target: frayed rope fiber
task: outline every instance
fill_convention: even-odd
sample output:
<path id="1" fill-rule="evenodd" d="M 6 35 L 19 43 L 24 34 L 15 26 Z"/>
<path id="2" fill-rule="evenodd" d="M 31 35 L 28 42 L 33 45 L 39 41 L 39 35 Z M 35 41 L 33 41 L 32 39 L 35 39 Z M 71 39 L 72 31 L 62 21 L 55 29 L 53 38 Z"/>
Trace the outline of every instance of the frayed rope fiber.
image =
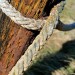
<path id="1" fill-rule="evenodd" d="M 22 55 L 20 59 L 19 59 L 15 65 L 9 73 L 8 75 L 23 75 L 23 72 L 27 70 L 28 67 L 31 63 L 33 59 L 34 61 L 35 55 L 37 55 L 39 48 L 40 50 L 52 33 L 55 26 L 56 28 L 57 22 L 58 24 L 58 19 L 60 11 L 59 10 L 63 8 L 62 6 L 66 3 L 63 1 L 53 7 L 48 18 L 45 20 L 38 19 L 38 20 L 33 19 L 29 18 L 27 18 L 21 15 L 21 13 L 16 10 L 11 4 L 9 4 L 7 0 L 0 0 L 0 7 L 5 14 L 11 18 L 11 20 L 12 20 L 16 23 L 20 25 L 25 28 L 26 28 L 30 30 L 37 30 L 41 28 L 42 28 L 39 34 L 38 36 L 37 34 L 37 36 L 34 40 L 33 42 L 28 48 L 25 52 L 24 55 Z"/>

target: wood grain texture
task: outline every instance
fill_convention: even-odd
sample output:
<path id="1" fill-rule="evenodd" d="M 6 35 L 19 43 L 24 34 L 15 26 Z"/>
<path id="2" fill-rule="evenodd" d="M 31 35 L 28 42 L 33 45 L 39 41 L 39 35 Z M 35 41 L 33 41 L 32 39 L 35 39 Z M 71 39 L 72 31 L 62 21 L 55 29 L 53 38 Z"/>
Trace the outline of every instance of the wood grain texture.
<path id="1" fill-rule="evenodd" d="M 12 21 L 11 21 L 9 17 L 7 17 L 0 9 L 0 75 L 8 75 L 9 72 L 16 63 L 21 56 L 32 42 L 33 40 L 39 32 L 37 31 L 30 31 L 24 28 L 23 28 L 20 26 L 16 24 Z M 46 4 L 51 1 L 51 2 L 53 1 L 57 1 L 55 0 L 7 0 L 11 2 L 8 2 L 13 6 L 20 12 L 21 12 L 22 15 L 30 18 L 34 18 L 36 19 L 41 18 L 45 7 L 46 7 Z"/>
<path id="2" fill-rule="evenodd" d="M 17 61 L 25 51 L 30 44 L 31 44 L 33 39 L 34 39 L 37 34 L 37 32 L 35 31 L 30 31 L 26 29 L 25 29 L 20 26 L 16 24 L 12 21 L 11 21 L 9 17 L 7 17 L 0 9 L 0 75 L 8 75 L 9 71 L 10 71 Z M 47 0 L 10 0 L 10 2 L 16 9 L 22 13 L 22 15 L 26 16 L 27 17 L 36 18 L 36 19 L 40 17 L 46 4 Z"/>

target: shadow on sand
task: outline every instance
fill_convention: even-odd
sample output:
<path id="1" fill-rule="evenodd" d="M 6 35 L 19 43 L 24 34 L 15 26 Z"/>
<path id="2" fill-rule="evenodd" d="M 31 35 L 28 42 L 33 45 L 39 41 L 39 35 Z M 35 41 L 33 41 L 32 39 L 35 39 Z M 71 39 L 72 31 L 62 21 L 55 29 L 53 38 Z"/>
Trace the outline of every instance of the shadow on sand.
<path id="1" fill-rule="evenodd" d="M 69 41 L 63 44 L 62 48 L 58 51 L 60 52 L 56 52 L 58 53 L 52 55 L 50 54 L 49 54 L 46 56 L 40 61 L 38 61 L 30 67 L 29 68 L 28 70 L 24 72 L 24 75 L 52 75 L 52 71 L 53 73 L 54 71 L 59 69 L 63 67 L 66 69 L 67 66 L 69 66 L 69 62 L 73 61 L 69 58 L 75 59 L 75 40 L 71 40 L 73 41 Z"/>
<path id="2" fill-rule="evenodd" d="M 70 24 L 66 24 L 62 23 L 59 19 L 56 29 L 57 29 L 61 31 L 69 31 L 75 29 L 75 22 L 74 22 Z"/>
<path id="3" fill-rule="evenodd" d="M 61 31 L 69 31 L 73 29 L 75 29 L 75 23 L 71 23 L 73 24 L 66 24 L 63 26 L 63 30 Z"/>

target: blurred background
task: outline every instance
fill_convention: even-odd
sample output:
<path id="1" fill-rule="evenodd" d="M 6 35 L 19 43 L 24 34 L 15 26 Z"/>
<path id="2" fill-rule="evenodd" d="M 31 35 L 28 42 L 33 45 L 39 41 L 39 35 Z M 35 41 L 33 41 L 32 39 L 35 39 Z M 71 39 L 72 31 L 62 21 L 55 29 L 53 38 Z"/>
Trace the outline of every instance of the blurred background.
<path id="1" fill-rule="evenodd" d="M 68 25 L 72 26 L 71 30 L 67 31 L 60 31 L 55 29 L 52 35 L 41 50 L 39 52 L 37 57 L 36 55 L 35 62 L 34 60 L 31 66 L 30 66 L 28 70 L 23 74 L 26 75 L 75 75 L 75 0 L 66 0 L 66 4 L 64 9 L 63 11 L 60 15 L 60 19 L 64 24 L 70 26 Z"/>

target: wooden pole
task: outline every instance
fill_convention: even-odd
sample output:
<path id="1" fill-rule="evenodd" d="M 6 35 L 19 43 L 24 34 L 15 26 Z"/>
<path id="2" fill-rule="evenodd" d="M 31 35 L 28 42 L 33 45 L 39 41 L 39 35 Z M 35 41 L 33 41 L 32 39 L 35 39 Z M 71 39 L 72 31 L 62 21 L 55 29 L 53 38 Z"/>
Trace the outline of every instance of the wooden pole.
<path id="1" fill-rule="evenodd" d="M 29 45 L 30 45 L 32 41 L 35 37 L 35 35 L 37 34 L 36 30 L 34 33 L 34 31 L 30 31 L 26 29 L 25 29 L 20 26 L 16 24 L 12 21 L 11 21 L 9 17 L 7 17 L 0 9 L 0 75 L 8 75 L 9 71 L 10 71 L 17 61 L 25 51 Z M 49 0 L 10 0 L 10 4 L 12 4 L 17 10 L 21 12 L 23 16 L 29 17 L 37 19 L 37 18 L 41 17 L 41 16 L 43 12 L 44 6 L 45 8 L 46 2 Z"/>
<path id="2" fill-rule="evenodd" d="M 7 17 L 0 9 L 0 75 L 8 75 L 9 72 L 16 63 L 21 56 L 32 42 L 33 40 L 39 32 L 35 31 L 30 31 L 24 28 L 23 28 L 20 26 L 16 24 L 12 21 L 11 21 L 9 17 Z M 27 17 L 32 18 L 38 19 L 38 18 L 42 17 L 43 11 L 47 11 L 46 7 L 47 8 L 50 9 L 48 8 L 50 7 L 46 6 L 48 2 L 49 6 L 51 3 L 52 2 L 57 0 L 51 0 L 51 1 L 50 3 L 50 0 L 7 0 L 11 2 L 8 2 L 17 9 L 22 15 Z"/>

